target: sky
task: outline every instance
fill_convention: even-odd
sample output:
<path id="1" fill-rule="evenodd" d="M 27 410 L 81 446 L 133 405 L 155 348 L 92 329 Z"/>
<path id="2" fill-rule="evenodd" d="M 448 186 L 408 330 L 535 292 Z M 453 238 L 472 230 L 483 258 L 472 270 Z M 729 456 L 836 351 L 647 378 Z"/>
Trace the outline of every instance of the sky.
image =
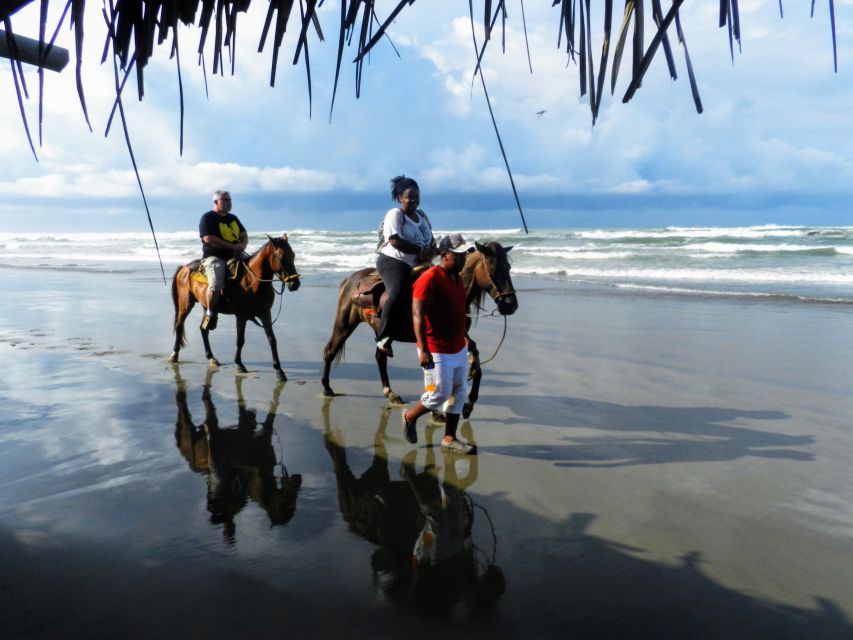
<path id="1" fill-rule="evenodd" d="M 546 0 L 524 3 L 533 74 L 527 65 L 519 2 L 509 1 L 505 54 L 497 33 L 484 60 L 486 83 L 528 225 L 532 228 L 790 225 L 853 225 L 853 107 L 853 0 L 835 0 L 839 71 L 834 74 L 828 2 L 819 2 L 810 18 L 808 3 L 786 2 L 780 19 L 778 0 L 741 2 L 742 49 L 731 58 L 727 30 L 718 28 L 717 2 L 687 2 L 682 10 L 682 24 L 705 110 L 700 116 L 694 108 L 681 46 L 673 46 L 679 78 L 671 82 L 662 54 L 655 59 L 635 97 L 625 105 L 621 100 L 627 86 L 628 53 L 613 96 L 605 94 L 598 120 L 593 127 L 587 98 L 579 96 L 578 67 L 557 44 L 557 9 Z M 185 102 L 184 151 L 179 154 L 179 108 L 176 63 L 161 46 L 145 71 L 146 94 L 139 102 L 131 80 L 124 98 L 131 140 L 156 231 L 194 230 L 215 189 L 231 190 L 235 211 L 251 232 L 308 229 L 362 230 L 375 228 L 390 205 L 389 178 L 402 173 L 415 178 L 421 186 L 421 204 L 437 228 L 518 228 L 522 224 L 479 81 L 473 82 L 474 57 L 467 2 L 423 0 L 405 9 L 389 30 L 396 51 L 386 40 L 373 51 L 356 100 L 352 47 L 345 52 L 334 112 L 329 120 L 337 42 L 338 1 L 326 0 L 319 13 L 327 41 L 310 40 L 314 102 L 310 114 L 304 65 L 291 66 L 297 28 L 291 25 L 282 47 L 275 87 L 269 84 L 271 50 L 257 51 L 267 4 L 258 0 L 239 19 L 235 75 L 211 76 L 211 48 L 206 53 L 209 97 L 194 55 L 200 32 L 186 27 L 180 31 Z M 114 94 L 112 64 L 99 64 L 105 35 L 100 3 L 88 2 L 83 74 L 93 133 L 87 128 L 76 92 L 72 61 L 63 73 L 46 73 L 43 142 L 38 146 L 37 75 L 27 70 L 30 97 L 25 106 L 37 146 L 38 162 L 28 148 L 8 63 L 0 71 L 0 212 L 6 232 L 147 231 L 148 222 L 119 123 L 104 137 Z M 36 4 L 12 17 L 17 33 L 37 38 Z M 602 15 L 593 2 L 593 47 L 600 52 Z M 397 2 L 378 2 L 378 15 L 384 16 Z M 73 49 L 72 34 L 65 29 L 59 43 Z M 57 22 L 60 3 L 51 3 L 50 25 Z"/>

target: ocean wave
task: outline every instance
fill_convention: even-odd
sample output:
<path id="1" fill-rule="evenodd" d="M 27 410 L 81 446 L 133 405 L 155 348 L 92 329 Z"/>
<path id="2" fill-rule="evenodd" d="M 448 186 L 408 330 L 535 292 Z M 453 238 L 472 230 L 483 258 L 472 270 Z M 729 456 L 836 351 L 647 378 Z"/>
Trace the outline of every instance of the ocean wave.
<path id="1" fill-rule="evenodd" d="M 848 305 L 853 305 L 853 298 L 813 296 L 781 293 L 721 290 L 675 287 L 626 283 L 613 284 L 609 283 L 603 283 L 621 289 L 629 289 L 648 292 L 694 296 L 724 297 L 775 300 L 786 300 L 811 303 Z"/>
<path id="2" fill-rule="evenodd" d="M 690 251 L 705 251 L 721 255 L 735 253 L 745 254 L 750 253 L 758 253 L 762 254 L 771 253 L 793 253 L 826 256 L 839 255 L 839 250 L 832 246 L 813 246 L 793 244 L 729 244 L 717 242 L 706 242 L 687 245 Z"/>
<path id="3" fill-rule="evenodd" d="M 697 269 L 685 268 L 675 269 L 653 268 L 621 268 L 601 269 L 582 267 L 547 267 L 541 266 L 537 268 L 513 266 L 513 272 L 531 276 L 542 275 L 550 276 L 558 275 L 576 278 L 597 278 L 602 279 L 675 281 L 710 282 L 819 284 L 853 285 L 853 273 L 829 273 L 821 271 L 795 271 L 787 269 L 770 270 L 718 269 Z"/>
<path id="4" fill-rule="evenodd" d="M 612 284 L 682 286 L 721 283 L 762 292 L 782 287 L 795 296 L 814 286 L 834 288 L 847 294 L 853 284 L 853 227 L 823 227 L 766 225 L 749 227 L 672 227 L 649 229 L 533 229 L 529 235 L 520 229 L 468 229 L 461 232 L 471 240 L 496 240 L 515 247 L 510 255 L 515 275 L 569 281 L 602 279 Z M 106 271 L 128 268 L 138 271 L 151 268 L 159 272 L 158 258 L 169 268 L 192 261 L 201 254 L 197 230 L 158 233 L 159 257 L 150 232 L 97 233 L 0 233 L 4 261 L 8 263 Z M 302 274 L 347 273 L 375 264 L 376 231 L 335 231 L 298 228 L 288 232 Z M 250 232 L 249 252 L 255 251 L 267 241 L 267 232 Z"/>
<path id="5" fill-rule="evenodd" d="M 575 231 L 576 236 L 582 238 L 617 241 L 670 240 L 704 238 L 714 238 L 751 239 L 789 237 L 807 237 L 831 232 L 834 237 L 853 237 L 853 228 L 843 228 L 823 229 L 811 227 L 797 227 L 770 225 L 745 227 L 671 227 L 652 229 L 631 229 Z"/>

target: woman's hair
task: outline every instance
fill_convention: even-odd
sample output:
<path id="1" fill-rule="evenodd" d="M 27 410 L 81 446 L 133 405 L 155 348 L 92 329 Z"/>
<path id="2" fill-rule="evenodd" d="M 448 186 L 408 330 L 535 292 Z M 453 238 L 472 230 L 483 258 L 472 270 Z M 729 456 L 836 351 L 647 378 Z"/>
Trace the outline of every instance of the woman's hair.
<path id="1" fill-rule="evenodd" d="M 415 180 L 404 175 L 400 175 L 391 179 L 391 196 L 392 200 L 399 201 L 404 192 L 408 189 L 413 188 L 420 190 L 418 184 Z"/>

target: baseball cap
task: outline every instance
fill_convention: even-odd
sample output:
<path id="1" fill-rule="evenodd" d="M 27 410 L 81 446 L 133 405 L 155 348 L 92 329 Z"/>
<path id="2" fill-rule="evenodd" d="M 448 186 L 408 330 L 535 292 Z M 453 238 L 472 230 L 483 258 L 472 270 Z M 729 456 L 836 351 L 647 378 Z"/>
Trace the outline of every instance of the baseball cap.
<path id="1" fill-rule="evenodd" d="M 455 253 L 468 253 L 475 250 L 475 246 L 467 242 L 461 234 L 457 233 L 453 233 L 442 237 L 438 240 L 437 247 L 439 253 L 446 251 L 449 251 Z"/>

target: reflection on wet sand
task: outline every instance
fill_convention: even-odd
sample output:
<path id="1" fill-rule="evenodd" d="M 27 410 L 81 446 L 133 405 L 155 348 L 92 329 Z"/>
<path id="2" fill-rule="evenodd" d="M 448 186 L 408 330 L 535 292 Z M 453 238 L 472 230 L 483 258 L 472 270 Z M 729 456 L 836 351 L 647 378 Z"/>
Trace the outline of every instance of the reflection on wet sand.
<path id="1" fill-rule="evenodd" d="M 386 430 L 390 409 L 383 410 L 374 439 L 372 463 L 358 478 L 349 467 L 343 433 L 331 426 L 330 407 L 332 400 L 327 398 L 323 406 L 325 444 L 334 465 L 340 512 L 352 531 L 378 546 L 371 558 L 375 584 L 388 599 L 398 604 L 424 610 L 432 614 L 446 613 L 462 601 L 469 612 L 481 612 L 494 606 L 505 590 L 505 577 L 495 562 L 497 539 L 487 512 L 473 501 L 466 491 L 477 479 L 478 461 L 476 456 L 461 457 L 442 451 L 443 469 L 436 465 L 436 447 L 427 447 L 423 470 L 417 473 L 417 450 L 412 450 L 404 456 L 400 466 L 400 480 L 390 480 Z M 478 537 L 488 539 L 486 550 L 474 543 L 475 513 L 480 513 Z M 427 426 L 426 441 L 430 442 L 436 425 Z M 470 424 L 466 423 L 462 428 L 470 431 Z"/>
<path id="2" fill-rule="evenodd" d="M 186 384 L 180 374 L 179 367 L 175 364 L 177 417 L 175 431 L 176 444 L 192 470 L 207 476 L 207 503 L 211 524 L 223 524 L 223 534 L 227 541 L 234 543 L 236 531 L 235 517 L 251 499 L 267 513 L 271 525 L 283 525 L 290 521 L 295 512 L 297 499 L 302 480 L 300 474 L 288 474 L 284 464 L 278 461 L 272 440 L 280 395 L 285 383 L 279 381 L 274 388 L 266 418 L 260 424 L 255 410 L 247 409 L 242 391 L 242 378 L 238 376 L 235 383 L 238 401 L 238 424 L 226 427 L 220 426 L 211 394 L 212 371 L 208 372 L 202 390 L 202 399 L 205 410 L 205 419 L 199 426 L 194 423 L 187 402 Z M 277 476 L 277 466 L 282 469 Z"/>

